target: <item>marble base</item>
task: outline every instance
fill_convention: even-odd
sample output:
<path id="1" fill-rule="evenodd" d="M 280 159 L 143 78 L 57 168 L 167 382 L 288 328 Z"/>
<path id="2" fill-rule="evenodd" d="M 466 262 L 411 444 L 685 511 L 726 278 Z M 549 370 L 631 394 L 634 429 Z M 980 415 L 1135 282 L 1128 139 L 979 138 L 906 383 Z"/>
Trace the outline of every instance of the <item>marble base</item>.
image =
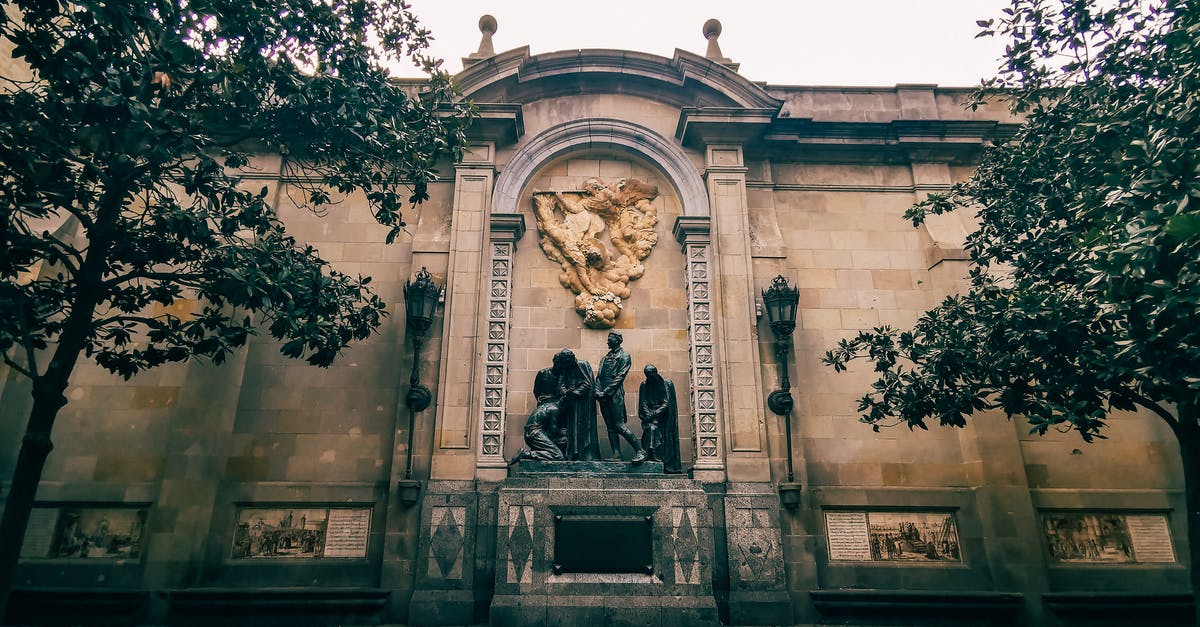
<path id="1" fill-rule="evenodd" d="M 712 586 L 714 551 L 713 517 L 703 485 L 694 480 L 651 473 L 613 478 L 574 475 L 558 476 L 565 468 L 507 479 L 498 490 L 495 567 L 495 591 L 489 617 L 492 625 L 646 625 L 718 625 L 718 613 Z M 651 525 L 650 542 L 653 566 L 649 573 L 554 572 L 556 522 L 576 517 L 595 521 L 643 519 Z M 627 462 L 588 462 L 603 468 L 626 468 Z M 595 551 L 612 551 L 615 547 L 597 544 Z M 564 462 L 576 473 L 579 462 Z"/>

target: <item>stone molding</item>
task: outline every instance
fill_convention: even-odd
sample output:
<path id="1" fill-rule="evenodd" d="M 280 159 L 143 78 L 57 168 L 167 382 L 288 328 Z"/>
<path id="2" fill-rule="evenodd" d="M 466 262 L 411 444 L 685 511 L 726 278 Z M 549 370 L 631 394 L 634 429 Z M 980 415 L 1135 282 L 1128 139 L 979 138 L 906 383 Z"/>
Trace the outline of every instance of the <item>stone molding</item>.
<path id="1" fill-rule="evenodd" d="M 662 169 L 676 190 L 686 215 L 709 215 L 709 203 L 706 189 L 695 166 L 680 146 L 643 126 L 620 120 L 603 118 L 591 118 L 567 122 L 550 128 L 540 134 L 514 154 L 501 174 L 497 177 L 492 205 L 495 213 L 516 213 L 518 200 L 523 189 L 539 168 L 557 157 L 573 151 L 601 148 L 614 149 L 646 159 Z"/>

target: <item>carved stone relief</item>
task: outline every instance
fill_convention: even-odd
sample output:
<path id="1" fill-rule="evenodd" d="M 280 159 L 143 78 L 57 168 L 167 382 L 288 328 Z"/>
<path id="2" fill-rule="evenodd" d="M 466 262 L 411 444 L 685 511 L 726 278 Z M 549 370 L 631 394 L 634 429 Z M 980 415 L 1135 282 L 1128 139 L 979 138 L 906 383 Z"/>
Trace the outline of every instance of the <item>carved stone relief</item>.
<path id="1" fill-rule="evenodd" d="M 587 327 L 601 329 L 613 327 L 622 308 L 622 300 L 630 296 L 629 282 L 639 278 L 645 273 L 642 261 L 648 257 L 657 240 L 655 229 L 658 221 L 657 210 L 651 202 L 658 196 L 658 189 L 637 179 L 623 178 L 608 184 L 595 177 L 584 182 L 582 192 L 537 192 L 533 194 L 533 208 L 540 236 L 540 244 L 547 257 L 561 266 L 560 283 L 576 295 L 575 306 Z"/>

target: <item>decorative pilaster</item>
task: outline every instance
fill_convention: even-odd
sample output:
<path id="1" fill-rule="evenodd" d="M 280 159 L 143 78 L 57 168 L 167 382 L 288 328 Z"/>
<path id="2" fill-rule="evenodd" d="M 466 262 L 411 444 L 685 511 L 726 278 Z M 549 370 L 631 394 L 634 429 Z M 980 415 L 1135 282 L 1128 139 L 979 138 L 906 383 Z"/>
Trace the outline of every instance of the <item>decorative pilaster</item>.
<path id="1" fill-rule="evenodd" d="M 711 253 L 710 220 L 707 216 L 680 216 L 676 220 L 673 230 L 676 239 L 681 243 L 686 260 L 685 279 L 688 301 L 688 328 L 690 367 L 690 405 L 693 422 L 693 437 L 696 454 L 695 478 L 706 481 L 724 481 L 724 447 L 721 441 L 721 429 L 718 423 L 717 377 L 715 365 L 711 276 Z"/>
<path id="2" fill-rule="evenodd" d="M 480 423 L 480 446 L 476 458 L 477 477 L 488 480 L 487 474 L 496 474 L 495 480 L 503 479 L 507 465 L 503 455 L 503 443 L 506 420 L 508 355 L 512 290 L 511 285 L 513 259 L 516 245 L 526 230 L 523 214 L 492 214 L 490 218 L 490 269 L 487 281 L 488 306 L 487 311 L 487 339 L 484 362 L 485 369 L 482 390 L 483 405 Z"/>
<path id="3" fill-rule="evenodd" d="M 709 144 L 706 148 L 706 169 L 704 175 L 709 191 L 714 240 L 712 279 L 715 317 L 721 386 L 720 404 L 727 450 L 726 475 L 729 481 L 766 482 L 772 480 L 766 443 L 767 439 L 754 306 L 755 299 L 746 186 L 746 170 L 741 144 Z"/>
<path id="4" fill-rule="evenodd" d="M 481 337 L 485 332 L 483 309 L 487 303 L 486 296 L 479 293 L 486 274 L 485 233 L 490 210 L 495 169 L 493 163 L 494 147 L 490 143 L 482 142 L 473 146 L 456 167 L 453 217 L 446 283 L 445 334 L 442 346 L 434 445 L 430 478 L 434 480 L 469 480 L 475 478 L 475 452 L 480 446 L 470 437 L 479 432 L 473 420 L 480 415 L 481 399 L 475 396 L 480 369 L 481 355 L 487 348 Z"/>

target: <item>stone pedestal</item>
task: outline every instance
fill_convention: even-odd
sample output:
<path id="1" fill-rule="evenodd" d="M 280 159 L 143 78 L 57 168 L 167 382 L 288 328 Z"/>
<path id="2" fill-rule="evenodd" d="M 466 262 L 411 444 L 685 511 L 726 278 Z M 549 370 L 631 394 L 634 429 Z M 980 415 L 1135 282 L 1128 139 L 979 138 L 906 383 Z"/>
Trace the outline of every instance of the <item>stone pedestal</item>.
<path id="1" fill-rule="evenodd" d="M 778 498 L 770 484 L 754 483 L 731 483 L 726 486 L 724 498 L 724 530 L 727 539 L 728 567 L 730 586 L 728 599 L 731 625 L 770 625 L 791 624 L 793 620 L 792 606 L 786 583 L 785 563 L 782 546 L 781 517 Z"/>
<path id="2" fill-rule="evenodd" d="M 416 587 L 409 606 L 409 623 L 415 625 L 465 625 L 478 623 L 486 615 L 487 593 L 488 586 L 480 584 L 476 565 L 480 563 L 476 539 L 480 520 L 487 521 L 487 515 L 480 516 L 480 501 L 484 496 L 477 491 L 475 482 L 457 481 L 432 481 L 428 485 L 422 505 L 420 534 L 416 567 Z"/>
<path id="3" fill-rule="evenodd" d="M 495 595 L 491 605 L 490 622 L 495 625 L 560 625 L 598 624 L 717 625 L 718 617 L 712 588 L 713 518 L 702 484 L 691 479 L 656 477 L 594 477 L 533 475 L 508 478 L 497 490 Z M 629 534 L 629 543 L 649 543 L 648 562 L 640 572 L 590 572 L 564 563 L 565 548 L 556 545 L 556 531 L 572 524 L 622 526 L 636 532 L 639 522 L 649 529 Z M 600 563 L 628 547 L 613 546 L 611 540 L 583 550 L 597 552 Z"/>

